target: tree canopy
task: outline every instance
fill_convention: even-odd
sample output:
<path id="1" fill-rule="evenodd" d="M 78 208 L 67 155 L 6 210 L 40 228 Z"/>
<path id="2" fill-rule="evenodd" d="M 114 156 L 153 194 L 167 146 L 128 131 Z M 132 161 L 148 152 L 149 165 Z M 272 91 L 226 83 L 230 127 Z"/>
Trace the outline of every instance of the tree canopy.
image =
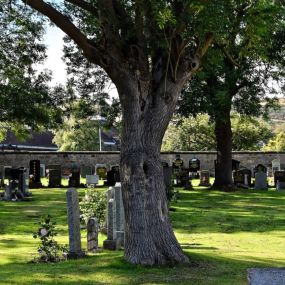
<path id="1" fill-rule="evenodd" d="M 56 107 L 61 100 L 59 88 L 51 90 L 48 85 L 50 78 L 49 71 L 37 72 L 34 65 L 41 63 L 45 58 L 45 46 L 40 42 L 44 31 L 43 22 L 27 7 L 19 3 L 13 4 L 8 1 L 1 0 L 0 3 L 0 101 L 0 116 L 2 140 L 7 129 L 11 128 L 22 137 L 26 133 L 22 129 L 28 126 L 38 130 L 43 126 L 47 127 L 60 120 L 60 110 Z"/>

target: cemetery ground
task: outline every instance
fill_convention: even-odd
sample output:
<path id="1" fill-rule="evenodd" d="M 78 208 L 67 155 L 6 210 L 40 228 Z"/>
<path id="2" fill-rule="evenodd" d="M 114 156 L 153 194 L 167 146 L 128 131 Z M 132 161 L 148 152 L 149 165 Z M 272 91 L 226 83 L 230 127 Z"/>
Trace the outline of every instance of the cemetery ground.
<path id="1" fill-rule="evenodd" d="M 20 202 L 0 202 L 0 284 L 84 284 L 192 284 L 201 285 L 246 284 L 246 269 L 254 267 L 285 267 L 285 246 L 284 242 L 285 234 L 285 192 L 244 190 L 230 193 L 225 193 L 218 191 L 210 191 L 205 188 L 198 187 L 191 191 L 180 190 L 178 201 L 171 206 L 177 210 L 170 213 L 176 235 L 190 260 L 190 266 L 166 267 L 146 267 L 130 265 L 123 260 L 123 251 L 102 251 L 96 254 L 89 254 L 86 258 L 78 260 L 70 260 L 53 264 L 40 264 L 28 263 L 35 255 L 39 240 L 33 239 L 32 234 L 38 229 L 35 223 L 39 221 L 41 216 L 49 213 L 57 223 L 58 234 L 57 239 L 61 244 L 68 244 L 68 233 L 66 217 L 66 189 L 45 189 L 31 190 L 33 195 L 30 201 Z M 86 248 L 86 234 L 83 230 L 82 234 L 83 248 Z M 100 247 L 105 238 L 104 234 L 100 236 Z M 84 188 L 79 191 L 81 198 L 84 194 Z"/>

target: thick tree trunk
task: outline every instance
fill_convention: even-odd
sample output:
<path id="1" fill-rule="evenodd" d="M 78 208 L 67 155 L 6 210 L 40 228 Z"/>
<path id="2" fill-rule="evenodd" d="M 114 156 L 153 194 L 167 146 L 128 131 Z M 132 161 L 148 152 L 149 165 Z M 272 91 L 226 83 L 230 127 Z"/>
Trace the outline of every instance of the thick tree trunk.
<path id="1" fill-rule="evenodd" d="M 188 258 L 184 255 L 180 246 L 175 236 L 169 219 L 166 194 L 163 176 L 163 170 L 160 158 L 160 148 L 163 136 L 175 107 L 176 99 L 179 95 L 174 95 L 174 100 L 165 100 L 165 94 L 158 91 L 154 94 L 149 94 L 149 88 L 138 88 L 137 83 L 132 83 L 127 89 L 119 88 L 119 92 L 123 110 L 123 124 L 121 154 L 121 174 L 124 206 L 125 206 L 126 225 L 125 248 L 125 256 L 126 260 L 133 264 L 155 265 L 181 263 L 188 263 Z M 132 96 L 125 96 L 129 92 L 133 92 Z M 172 92 L 180 92 L 179 88 Z"/>
<path id="2" fill-rule="evenodd" d="M 215 166 L 215 180 L 213 188 L 218 188 L 222 190 L 228 191 L 233 190 L 234 186 L 232 178 L 232 136 L 230 116 L 230 109 L 228 110 L 223 110 L 220 116 L 217 117 L 215 121 L 215 132 L 217 144 L 217 158 Z"/>

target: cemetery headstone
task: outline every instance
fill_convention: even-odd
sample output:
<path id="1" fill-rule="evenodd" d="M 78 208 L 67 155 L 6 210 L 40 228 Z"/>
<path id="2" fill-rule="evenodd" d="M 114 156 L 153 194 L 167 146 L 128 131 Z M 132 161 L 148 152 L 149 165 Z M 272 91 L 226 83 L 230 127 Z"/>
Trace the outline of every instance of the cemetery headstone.
<path id="1" fill-rule="evenodd" d="M 116 219 L 115 215 L 116 211 L 116 204 L 114 199 L 110 199 L 108 202 L 107 213 L 107 239 L 103 241 L 103 248 L 106 249 L 112 250 L 116 250 L 119 248 L 120 242 L 117 238 L 116 233 Z"/>
<path id="2" fill-rule="evenodd" d="M 67 257 L 70 258 L 79 258 L 84 256 L 85 255 L 81 248 L 81 243 L 80 222 L 80 211 L 79 206 L 78 193 L 76 189 L 74 188 L 69 188 L 66 193 L 67 201 L 67 215 L 68 219 L 69 239 L 69 251 Z"/>
<path id="3" fill-rule="evenodd" d="M 285 268 L 251 268 L 253 269 L 248 269 L 247 272 L 248 285 L 284 285 L 285 283 Z"/>
<path id="4" fill-rule="evenodd" d="M 255 189 L 258 190 L 268 190 L 267 178 L 267 174 L 263 171 L 261 170 L 255 173 Z"/>
<path id="5" fill-rule="evenodd" d="M 239 169 L 240 161 L 233 159 L 232 160 L 232 170 L 238 170 Z"/>
<path id="6" fill-rule="evenodd" d="M 10 173 L 11 173 L 12 166 L 4 166 L 4 179 L 10 179 L 11 175 Z"/>
<path id="7" fill-rule="evenodd" d="M 276 186 L 276 190 L 279 191 L 284 191 L 285 189 L 285 182 L 284 182 L 277 180 Z"/>
<path id="8" fill-rule="evenodd" d="M 46 177 L 46 169 L 45 164 L 40 164 L 40 177 L 42 178 Z"/>
<path id="9" fill-rule="evenodd" d="M 61 187 L 61 166 L 59 165 L 50 165 L 48 166 L 49 174 L 49 187 L 53 188 L 57 187 Z"/>
<path id="10" fill-rule="evenodd" d="M 98 184 L 99 180 L 99 179 L 98 175 L 86 175 L 86 185 L 87 187 L 91 186 L 94 187 Z"/>
<path id="11" fill-rule="evenodd" d="M 87 248 L 88 252 L 96 253 L 98 250 L 98 231 L 99 233 L 98 219 L 96 218 L 90 218 L 87 223 Z"/>
<path id="12" fill-rule="evenodd" d="M 113 165 L 109 171 L 107 171 L 107 180 L 106 185 L 109 186 L 114 186 L 116 182 L 120 182 L 120 173 L 119 166 L 117 165 L 114 166 Z"/>
<path id="13" fill-rule="evenodd" d="M 210 172 L 207 170 L 204 170 L 200 171 L 200 181 L 199 186 L 203 186 L 207 187 L 211 186 L 210 181 Z"/>
<path id="14" fill-rule="evenodd" d="M 98 175 L 100 179 L 106 180 L 107 178 L 107 166 L 104 164 L 97 164 L 96 166 L 95 164 L 95 169 L 96 175 Z"/>
<path id="15" fill-rule="evenodd" d="M 82 178 L 86 178 L 86 175 L 90 175 L 94 174 L 92 172 L 92 166 L 88 165 L 84 165 L 82 166 L 81 167 L 81 176 Z"/>
<path id="16" fill-rule="evenodd" d="M 72 174 L 72 169 L 71 165 L 65 165 L 61 166 L 61 176 L 66 179 L 69 179 Z"/>
<path id="17" fill-rule="evenodd" d="M 274 174 L 274 183 L 275 187 L 277 185 L 277 181 L 281 182 L 285 182 L 285 171 L 281 170 L 279 171 L 275 171 Z"/>
<path id="18" fill-rule="evenodd" d="M 255 165 L 254 172 L 254 176 L 255 174 L 256 173 L 262 171 L 262 172 L 267 173 L 267 169 L 264 165 L 260 164 L 259 163 L 256 167 Z"/>
<path id="19" fill-rule="evenodd" d="M 29 164 L 30 183 L 29 186 L 31 188 L 38 188 L 42 187 L 41 180 L 41 175 L 40 160 L 31 160 Z"/>
<path id="20" fill-rule="evenodd" d="M 116 220 L 116 236 L 121 246 L 122 245 L 123 246 L 124 245 L 125 225 L 125 216 L 123 202 L 121 187 L 121 183 L 117 182 L 115 185 L 114 190 L 114 195 L 116 206 L 116 210 L 115 214 Z"/>
<path id="21" fill-rule="evenodd" d="M 280 171 L 281 169 L 281 164 L 279 159 L 276 159 L 272 160 L 272 172 L 274 176 L 275 171 Z"/>
<path id="22" fill-rule="evenodd" d="M 200 160 L 197 158 L 192 158 L 191 160 L 190 158 L 189 165 L 189 172 L 192 172 L 197 173 L 200 169 Z"/>
<path id="23" fill-rule="evenodd" d="M 77 165 L 73 165 L 72 168 L 71 177 L 69 179 L 69 187 L 78 187 L 76 188 L 80 187 L 80 169 Z"/>
<path id="24" fill-rule="evenodd" d="M 239 170 L 233 171 L 233 176 L 234 184 L 238 186 L 239 187 L 245 188 L 249 188 L 251 185 L 251 171 L 247 169 L 241 169 Z"/>
<path id="25" fill-rule="evenodd" d="M 182 184 L 181 177 L 184 166 L 184 162 L 183 161 L 180 157 L 180 155 L 176 155 L 176 159 L 173 161 L 172 166 L 173 173 L 174 179 L 174 186 L 182 186 Z"/>

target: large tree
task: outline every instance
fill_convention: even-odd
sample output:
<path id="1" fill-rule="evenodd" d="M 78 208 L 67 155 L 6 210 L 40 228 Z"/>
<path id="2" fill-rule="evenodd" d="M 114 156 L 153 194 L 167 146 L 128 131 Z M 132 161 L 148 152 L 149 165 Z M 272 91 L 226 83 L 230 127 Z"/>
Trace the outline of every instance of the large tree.
<path id="1" fill-rule="evenodd" d="M 232 179 L 232 133 L 230 116 L 233 105 L 235 110 L 243 114 L 256 116 L 267 113 L 269 106 L 274 106 L 275 99 L 266 96 L 271 91 L 270 84 L 271 77 L 276 77 L 275 63 L 271 55 L 272 51 L 273 39 L 272 35 L 278 31 L 284 20 L 284 4 L 278 5 L 278 1 L 257 1 L 255 6 L 252 1 L 231 1 L 231 24 L 228 28 L 229 32 L 219 39 L 215 40 L 214 47 L 207 55 L 204 61 L 203 69 L 190 83 L 183 93 L 180 110 L 182 114 L 187 115 L 199 112 L 207 112 L 215 123 L 215 132 L 217 147 L 217 161 L 215 171 L 215 187 L 229 189 L 234 187 Z"/>
<path id="2" fill-rule="evenodd" d="M 21 0 L 25 3 L 45 15 L 71 38 L 82 50 L 88 61 L 101 67 L 111 79 L 117 88 L 122 109 L 122 138 L 120 166 L 126 222 L 125 258 L 131 263 L 148 265 L 181 262 L 188 262 L 188 258 L 183 253 L 173 232 L 168 215 L 168 210 L 160 154 L 160 149 L 163 136 L 174 110 L 180 93 L 184 85 L 199 68 L 201 59 L 211 44 L 214 38 L 226 32 L 231 20 L 228 16 L 228 3 L 233 1 L 208 1 L 200 0 L 188 1 L 172 0 L 166 1 L 138 0 L 134 1 L 118 0 L 66 0 L 64 8 L 59 1 Z"/>

